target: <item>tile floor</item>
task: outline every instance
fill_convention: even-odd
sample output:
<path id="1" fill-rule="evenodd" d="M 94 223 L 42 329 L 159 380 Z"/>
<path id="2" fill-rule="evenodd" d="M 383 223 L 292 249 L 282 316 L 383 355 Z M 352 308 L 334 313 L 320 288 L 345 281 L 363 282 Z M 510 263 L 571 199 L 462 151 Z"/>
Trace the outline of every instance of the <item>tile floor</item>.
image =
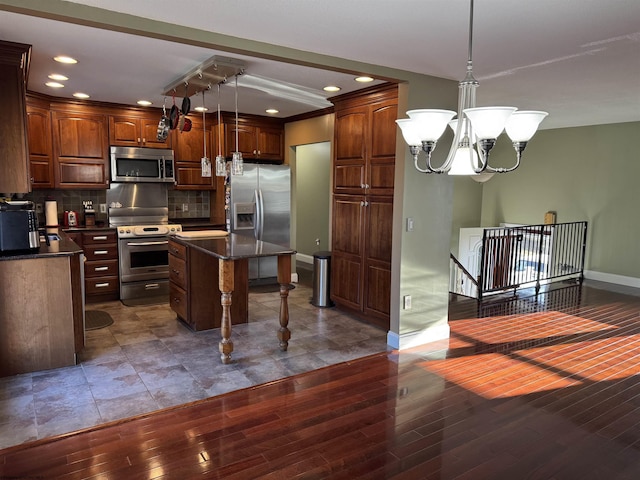
<path id="1" fill-rule="evenodd" d="M 290 329 L 293 335 L 287 352 L 280 352 L 276 335 L 280 300 L 279 293 L 249 293 L 249 323 L 232 327 L 232 337 L 234 341 L 233 365 L 220 364 L 218 348 L 219 329 L 194 333 L 177 320 L 168 305 L 127 307 L 118 302 L 88 305 L 87 309 L 105 310 L 111 314 L 114 324 L 106 328 L 87 332 L 85 348 L 76 366 L 39 372 L 0 379 L 0 449 L 25 442 L 52 436 L 205 398 L 387 350 L 386 332 L 368 325 L 332 308 L 317 308 L 310 304 L 311 287 L 300 283 L 289 294 Z"/>

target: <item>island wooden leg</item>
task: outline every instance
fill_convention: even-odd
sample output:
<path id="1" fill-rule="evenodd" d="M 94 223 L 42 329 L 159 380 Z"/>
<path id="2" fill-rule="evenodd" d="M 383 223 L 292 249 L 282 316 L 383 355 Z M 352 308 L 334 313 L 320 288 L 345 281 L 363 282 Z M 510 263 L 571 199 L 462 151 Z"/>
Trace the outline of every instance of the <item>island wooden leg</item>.
<path id="1" fill-rule="evenodd" d="M 289 320 L 288 302 L 287 300 L 291 278 L 291 255 L 282 255 L 278 257 L 278 268 L 277 279 L 280 286 L 280 295 L 281 299 L 279 320 L 280 326 L 278 333 L 279 344 L 281 351 L 286 351 L 288 347 L 288 342 L 291 336 L 291 331 L 287 328 Z"/>
<path id="2" fill-rule="evenodd" d="M 219 289 L 221 293 L 222 316 L 221 321 L 221 340 L 219 343 L 220 356 L 222 363 L 227 364 L 231 363 L 231 354 L 233 350 L 233 343 L 231 339 L 231 314 L 232 294 L 234 287 L 234 260 L 225 260 L 219 259 Z"/>

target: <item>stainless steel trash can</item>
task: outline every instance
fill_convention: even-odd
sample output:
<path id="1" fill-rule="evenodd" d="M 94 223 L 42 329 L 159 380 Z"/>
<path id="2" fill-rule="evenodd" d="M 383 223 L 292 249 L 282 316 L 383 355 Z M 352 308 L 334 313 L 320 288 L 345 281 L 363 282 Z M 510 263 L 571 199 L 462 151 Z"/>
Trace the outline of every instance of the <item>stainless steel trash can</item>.
<path id="1" fill-rule="evenodd" d="M 329 307 L 333 306 L 333 302 L 330 299 L 330 269 L 331 251 L 320 251 L 313 254 L 313 293 L 311 302 L 314 306 L 321 307 Z"/>

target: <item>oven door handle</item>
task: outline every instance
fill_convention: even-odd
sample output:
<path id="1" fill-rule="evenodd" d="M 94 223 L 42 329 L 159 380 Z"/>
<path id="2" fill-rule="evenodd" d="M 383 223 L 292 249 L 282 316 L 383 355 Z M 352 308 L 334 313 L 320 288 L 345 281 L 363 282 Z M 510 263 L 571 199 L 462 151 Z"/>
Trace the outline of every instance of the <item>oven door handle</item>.
<path id="1" fill-rule="evenodd" d="M 135 247 L 138 246 L 145 246 L 164 245 L 168 245 L 168 240 L 164 240 L 166 241 L 143 242 L 127 242 L 127 246 Z"/>

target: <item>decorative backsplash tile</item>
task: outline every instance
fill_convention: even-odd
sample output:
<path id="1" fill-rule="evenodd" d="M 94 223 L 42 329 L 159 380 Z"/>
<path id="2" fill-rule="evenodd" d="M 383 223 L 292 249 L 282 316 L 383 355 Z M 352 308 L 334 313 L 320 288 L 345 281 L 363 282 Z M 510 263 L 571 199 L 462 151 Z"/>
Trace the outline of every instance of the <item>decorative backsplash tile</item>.
<path id="1" fill-rule="evenodd" d="M 44 207 L 45 201 L 51 199 L 57 202 L 58 217 L 61 223 L 65 211 L 74 210 L 80 215 L 81 222 L 83 222 L 83 201 L 92 201 L 96 214 L 96 221 L 108 224 L 108 213 L 100 213 L 100 204 L 106 204 L 106 190 L 64 190 L 44 189 L 34 191 L 22 197 L 26 200 L 33 201 L 36 205 L 37 214 L 39 223 L 43 225 L 45 220 L 44 215 Z M 188 218 L 208 218 L 210 214 L 210 195 L 208 191 L 184 191 L 168 190 L 168 198 L 169 218 L 173 219 Z"/>

